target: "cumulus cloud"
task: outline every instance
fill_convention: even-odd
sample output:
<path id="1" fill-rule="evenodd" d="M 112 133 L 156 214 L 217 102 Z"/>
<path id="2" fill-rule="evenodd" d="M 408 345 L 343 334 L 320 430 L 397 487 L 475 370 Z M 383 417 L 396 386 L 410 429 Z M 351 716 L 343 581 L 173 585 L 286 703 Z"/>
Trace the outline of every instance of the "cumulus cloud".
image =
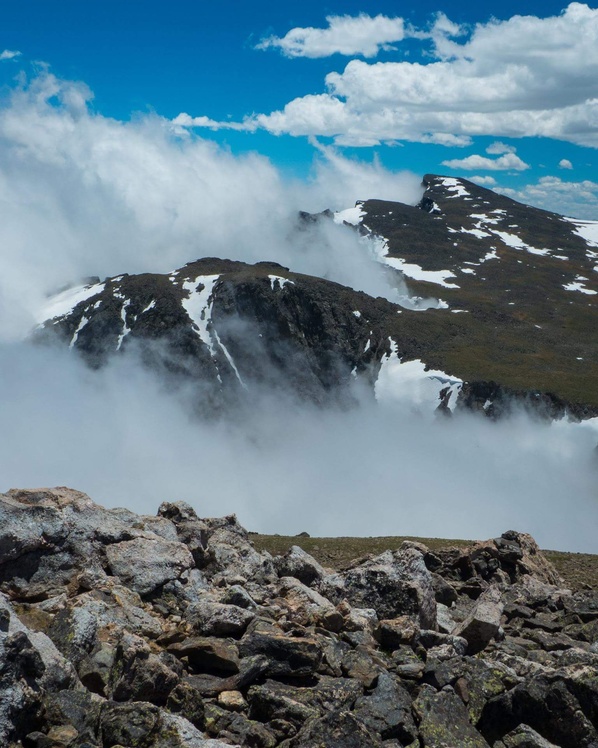
<path id="1" fill-rule="evenodd" d="M 468 178 L 473 182 L 479 185 L 489 187 L 494 187 L 497 183 L 495 178 L 490 176 L 485 176 L 475 175 Z"/>
<path id="2" fill-rule="evenodd" d="M 598 10 L 574 1 L 559 15 L 546 18 L 518 15 L 506 20 L 478 24 L 468 33 L 440 15 L 430 30 L 410 33 L 427 45 L 432 38 L 433 49 L 427 63 L 401 61 L 370 63 L 356 59 L 349 61 L 343 72 L 331 72 L 325 77 L 325 91 L 295 98 L 279 111 L 249 116 L 242 124 L 248 130 L 262 128 L 270 132 L 333 137 L 339 144 L 363 146 L 398 140 L 440 143 L 453 138 L 452 144 L 467 143 L 472 136 L 518 137 L 539 136 L 559 139 L 598 148 Z"/>
<path id="3" fill-rule="evenodd" d="M 514 147 L 499 141 L 495 141 L 486 148 L 486 153 L 493 155 L 499 155 L 511 153 L 516 153 L 516 148 Z"/>
<path id="4" fill-rule="evenodd" d="M 442 164 L 453 169 L 474 170 L 488 170 L 495 171 L 510 170 L 523 171 L 530 167 L 513 152 L 508 152 L 496 159 L 493 159 L 478 155 L 471 155 L 462 159 L 444 160 Z"/>
<path id="5" fill-rule="evenodd" d="M 6 49 L 0 53 L 0 61 L 9 60 L 13 59 L 21 55 L 21 52 L 19 51 L 10 50 Z"/>
<path id="6" fill-rule="evenodd" d="M 571 161 L 567 159 L 561 159 L 558 165 L 561 169 L 565 169 L 569 170 L 573 169 L 573 166 Z"/>
<path id="7" fill-rule="evenodd" d="M 563 214 L 584 219 L 598 220 L 598 183 L 590 180 L 577 181 L 564 181 L 555 176 L 541 177 L 537 183 L 527 185 L 521 189 L 517 190 L 510 188 L 497 188 L 498 191 L 521 202 Z"/>
<path id="8" fill-rule="evenodd" d="M 340 16 L 329 16 L 325 19 L 329 25 L 325 28 L 294 28 L 281 38 L 272 36 L 262 40 L 255 48 L 263 50 L 271 48 L 279 49 L 286 57 L 300 57 L 317 58 L 326 57 L 338 53 L 346 56 L 361 55 L 365 57 L 375 57 L 381 49 L 387 50 L 394 49 L 391 44 L 402 40 L 405 35 L 404 20 L 399 17 L 390 18 L 384 15 L 371 16 L 364 14 L 354 17 L 346 15 Z"/>

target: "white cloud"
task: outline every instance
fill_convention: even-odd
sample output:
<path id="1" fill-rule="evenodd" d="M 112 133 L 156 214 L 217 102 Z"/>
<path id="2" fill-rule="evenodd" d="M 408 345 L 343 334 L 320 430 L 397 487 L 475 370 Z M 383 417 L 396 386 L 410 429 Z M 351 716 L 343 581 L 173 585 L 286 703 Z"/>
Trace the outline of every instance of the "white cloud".
<path id="1" fill-rule="evenodd" d="M 433 51 L 427 63 L 401 61 L 369 63 L 355 59 L 348 62 L 343 72 L 330 72 L 325 79 L 326 91 L 296 98 L 279 111 L 249 116 L 242 124 L 247 131 L 262 128 L 276 134 L 328 136 L 345 145 L 369 145 L 398 140 L 425 142 L 467 142 L 476 135 L 491 135 L 495 137 L 541 137 L 555 138 L 598 148 L 598 10 L 574 1 L 559 15 L 546 18 L 518 15 L 504 21 L 495 20 L 475 26 L 468 35 L 443 16 L 438 16 L 431 30 L 420 32 L 409 30 L 410 36 L 433 41 Z"/>
<path id="2" fill-rule="evenodd" d="M 507 144 L 497 141 L 488 146 L 486 149 L 486 153 L 493 155 L 499 155 L 511 153 L 516 153 L 516 148 Z"/>
<path id="3" fill-rule="evenodd" d="M 558 165 L 560 168 L 569 170 L 573 169 L 573 166 L 571 161 L 567 159 L 561 159 L 561 160 Z"/>
<path id="4" fill-rule="evenodd" d="M 495 186 L 497 183 L 495 178 L 490 176 L 479 176 L 469 176 L 470 181 L 482 186 L 491 187 Z"/>
<path id="5" fill-rule="evenodd" d="M 418 176 L 390 172 L 378 164 L 346 159 L 332 148 L 322 148 L 311 181 L 287 183 L 267 159 L 254 154 L 239 158 L 200 138 L 174 136 L 171 123 L 151 115 L 123 123 L 88 109 L 89 89 L 45 74 L 0 102 L 0 405 L 3 427 L 0 433 L 0 491 L 13 486 L 72 485 L 88 492 L 98 501 L 152 513 L 162 500 L 188 499 L 203 517 L 234 512 L 252 529 L 293 534 L 305 530 L 315 534 L 387 534 L 392 526 L 396 532 L 437 536 L 492 537 L 511 527 L 534 533 L 543 546 L 590 550 L 595 546 L 595 473 L 590 462 L 597 436 L 590 426 L 561 423 L 540 426 L 525 419 L 499 423 L 464 417 L 432 422 L 368 402 L 346 411 L 300 407 L 265 396 L 250 414 L 235 411 L 234 422 L 193 423 L 187 406 L 126 357 L 101 372 L 89 372 L 70 351 L 6 341 L 27 330 L 30 312 L 47 291 L 82 276 L 169 270 L 199 256 L 216 255 L 251 261 L 274 259 L 294 269 L 319 274 L 383 296 L 388 287 L 364 252 L 355 231 L 329 223 L 327 232 L 293 232 L 294 210 L 346 207 L 357 198 L 376 197 L 414 202 L 420 196 Z M 570 488 L 564 501 L 562 486 Z"/>
<path id="6" fill-rule="evenodd" d="M 294 28 L 281 38 L 273 36 L 262 40 L 255 49 L 278 48 L 286 57 L 300 57 L 317 58 L 326 57 L 336 53 L 348 56 L 361 55 L 368 57 L 375 57 L 381 49 L 392 49 L 391 43 L 401 41 L 405 35 L 403 18 L 390 18 L 383 15 L 371 16 L 364 14 L 355 17 L 347 16 L 329 16 L 325 19 L 328 23 L 328 28 Z"/>
<path id="7" fill-rule="evenodd" d="M 575 182 L 564 181 L 555 176 L 547 176 L 541 178 L 537 183 L 528 185 L 518 190 L 507 188 L 497 188 L 498 191 L 521 202 L 533 205 L 562 214 L 588 220 L 598 220 L 598 183 L 590 180 Z"/>
<path id="8" fill-rule="evenodd" d="M 493 159 L 478 155 L 471 155 L 462 159 L 444 160 L 442 164 L 453 169 L 474 170 L 490 170 L 494 171 L 503 170 L 511 170 L 522 171 L 528 169 L 529 165 L 524 162 L 514 152 L 508 152 L 496 159 Z"/>
<path id="9" fill-rule="evenodd" d="M 0 61 L 13 59 L 21 55 L 21 51 L 5 50 L 0 53 Z"/>
<path id="10" fill-rule="evenodd" d="M 238 157 L 208 141 L 187 134 L 180 138 L 170 121 L 150 115 L 126 123 L 104 117 L 87 108 L 92 94 L 84 85 L 60 80 L 50 74 L 42 74 L 28 85 L 16 88 L 0 105 L 0 338 L 23 334 L 32 322 L 32 314 L 47 292 L 83 276 L 152 271 L 166 272 L 196 257 L 217 255 L 252 262 L 269 258 L 301 272 L 321 275 L 381 296 L 392 292 L 383 272 L 366 258 L 355 233 L 335 226 L 290 241 L 298 210 L 344 209 L 371 197 L 415 203 L 421 197 L 420 175 L 387 171 L 380 163 L 344 158 L 332 149 L 324 149 L 317 158 L 310 180 L 286 180 L 266 158 L 254 153 Z"/>

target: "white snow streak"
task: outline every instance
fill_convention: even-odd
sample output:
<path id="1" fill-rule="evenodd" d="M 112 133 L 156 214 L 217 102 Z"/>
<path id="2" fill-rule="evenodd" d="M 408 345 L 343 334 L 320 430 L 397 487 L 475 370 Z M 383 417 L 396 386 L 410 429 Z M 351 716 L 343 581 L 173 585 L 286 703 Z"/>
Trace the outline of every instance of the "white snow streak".
<path id="1" fill-rule="evenodd" d="M 441 402 L 440 393 L 448 387 L 450 391 L 448 406 L 451 411 L 455 408 L 458 395 L 463 383 L 461 379 L 449 375 L 444 372 L 437 370 L 426 369 L 426 365 L 420 360 L 401 361 L 397 354 L 397 344 L 389 337 L 391 352 L 382 357 L 380 371 L 375 386 L 375 397 L 381 403 L 398 405 L 412 409 L 421 410 L 424 414 L 432 415 Z"/>

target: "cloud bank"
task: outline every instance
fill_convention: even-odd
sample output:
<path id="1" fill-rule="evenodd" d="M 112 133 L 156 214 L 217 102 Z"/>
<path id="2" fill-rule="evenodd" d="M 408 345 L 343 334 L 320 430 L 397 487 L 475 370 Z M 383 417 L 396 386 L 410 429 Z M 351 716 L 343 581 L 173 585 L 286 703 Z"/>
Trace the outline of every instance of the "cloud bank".
<path id="1" fill-rule="evenodd" d="M 185 115 L 193 125 L 251 130 L 263 129 L 275 134 L 331 137 L 340 145 L 370 146 L 391 141 L 429 142 L 454 145 L 469 145 L 473 136 L 518 137 L 549 137 L 598 148 L 598 10 L 574 1 L 560 15 L 544 18 L 517 15 L 505 21 L 493 20 L 468 30 L 451 22 L 445 15 L 439 14 L 429 29 L 410 30 L 409 36 L 421 38 L 422 52 L 431 55 L 422 62 L 367 62 L 357 59 L 350 60 L 342 73 L 332 72 L 325 77 L 325 91 L 295 98 L 278 111 L 248 116 L 243 123 L 208 122 Z M 321 51 L 334 51 L 332 20 L 327 30 L 296 29 L 296 40 L 288 39 L 288 49 L 299 55 L 309 49 L 310 40 L 325 38 Z M 344 19 L 346 23 L 364 24 L 366 19 Z M 285 37 L 271 43 L 284 49 Z"/>
<path id="2" fill-rule="evenodd" d="M 84 85 L 66 82 L 46 73 L 16 89 L 0 110 L 0 382 L 2 421 L 0 444 L 0 491 L 14 486 L 71 485 L 86 491 L 97 501 L 152 513 L 163 499 L 188 499 L 203 516 L 237 512 L 247 527 L 268 532 L 327 534 L 408 534 L 481 537 L 495 535 L 510 527 L 532 532 L 542 545 L 595 551 L 596 485 L 592 453 L 597 437 L 591 426 L 539 425 L 523 419 L 496 425 L 466 418 L 438 422 L 395 407 L 375 407 L 369 399 L 351 411 L 318 411 L 263 395 L 255 407 L 232 422 L 193 422 L 185 393 L 172 394 L 127 356 L 100 372 L 89 371 L 68 351 L 32 347 L 21 341 L 44 294 L 82 276 L 169 270 L 197 257 L 214 255 L 252 261 L 274 259 L 298 271 L 312 272 L 381 295 L 390 289 L 353 230 L 330 223 L 323 231 L 295 233 L 295 209 L 347 208 L 359 197 L 377 197 L 415 202 L 420 195 L 419 176 L 390 173 L 378 163 L 349 160 L 330 147 L 322 147 L 309 182 L 286 182 L 268 160 L 256 154 L 238 157 L 201 138 L 183 137 L 164 119 L 152 115 L 124 123 L 93 112 L 89 107 L 91 93 Z"/>

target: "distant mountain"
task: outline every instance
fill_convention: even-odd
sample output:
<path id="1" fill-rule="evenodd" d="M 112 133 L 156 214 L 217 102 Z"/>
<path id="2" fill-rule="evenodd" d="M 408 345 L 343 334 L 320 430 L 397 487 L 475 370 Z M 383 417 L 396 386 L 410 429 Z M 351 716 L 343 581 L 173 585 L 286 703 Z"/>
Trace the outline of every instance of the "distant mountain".
<path id="1" fill-rule="evenodd" d="M 364 237 L 364 247 L 405 280 L 412 295 L 433 300 L 423 304 L 412 298 L 399 305 L 319 278 L 298 274 L 275 263 L 261 262 L 254 265 L 213 258 L 194 261 L 168 275 L 121 275 L 65 291 L 49 301 L 45 321 L 34 333 L 35 340 L 57 341 L 79 351 L 94 368 L 103 365 L 112 356 L 133 348 L 147 364 L 178 381 L 197 385 L 199 410 L 217 410 L 264 387 L 285 391 L 317 404 L 350 401 L 357 381 L 380 399 L 402 400 L 429 409 L 452 410 L 459 404 L 496 416 L 513 398 L 560 416 L 566 409 L 581 417 L 598 414 L 598 327 L 596 318 L 598 287 L 598 223 L 581 222 L 525 206 L 464 180 L 426 175 L 426 192 L 417 207 L 371 199 L 341 213 L 302 214 L 301 221 L 333 220 L 354 226 Z"/>
<path id="2" fill-rule="evenodd" d="M 463 179 L 425 175 L 425 192 L 418 206 L 369 199 L 348 212 L 348 222 L 369 235 L 384 238 L 374 246 L 380 260 L 403 274 L 413 295 L 441 297 L 449 308 L 420 316 L 405 314 L 404 322 L 408 331 L 427 347 L 426 361 L 435 367 L 454 372 L 467 381 L 495 380 L 510 388 L 551 392 L 570 400 L 598 405 L 598 223 L 571 219 L 522 204 Z M 344 213 L 337 213 L 334 220 L 344 220 Z"/>

